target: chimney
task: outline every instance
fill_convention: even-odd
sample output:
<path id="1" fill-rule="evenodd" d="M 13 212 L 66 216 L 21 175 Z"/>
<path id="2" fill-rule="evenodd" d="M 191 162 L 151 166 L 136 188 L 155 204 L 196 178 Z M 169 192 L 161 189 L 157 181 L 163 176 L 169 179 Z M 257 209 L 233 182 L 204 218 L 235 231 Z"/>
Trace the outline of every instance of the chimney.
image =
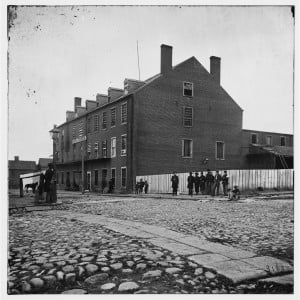
<path id="1" fill-rule="evenodd" d="M 74 111 L 76 111 L 76 107 L 79 106 L 81 106 L 81 100 L 83 100 L 79 97 L 75 97 L 74 100 Z"/>
<path id="2" fill-rule="evenodd" d="M 108 103 L 108 96 L 103 94 L 97 94 L 96 97 L 97 106 L 100 107 Z"/>
<path id="3" fill-rule="evenodd" d="M 17 161 L 19 161 L 19 156 L 14 156 L 14 160 Z"/>
<path id="4" fill-rule="evenodd" d="M 219 86 L 220 84 L 220 75 L 221 69 L 220 71 L 221 63 L 221 59 L 220 57 L 212 56 L 210 58 L 210 73 L 215 81 L 216 81 Z"/>
<path id="5" fill-rule="evenodd" d="M 165 74 L 171 70 L 172 68 L 172 46 L 162 44 L 161 47 L 161 74 Z"/>
<path id="6" fill-rule="evenodd" d="M 71 120 L 75 119 L 75 112 L 73 111 L 66 111 L 66 120 L 67 122 Z"/>

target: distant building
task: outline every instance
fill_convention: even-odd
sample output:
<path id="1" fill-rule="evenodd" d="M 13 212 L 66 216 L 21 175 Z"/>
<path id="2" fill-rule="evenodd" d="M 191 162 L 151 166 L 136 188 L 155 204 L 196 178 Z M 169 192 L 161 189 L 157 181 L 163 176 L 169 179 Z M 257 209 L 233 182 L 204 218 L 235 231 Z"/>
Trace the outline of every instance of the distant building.
<path id="1" fill-rule="evenodd" d="M 81 162 L 84 161 L 84 188 L 101 191 L 107 186 L 110 179 L 114 180 L 116 191 L 134 190 L 136 176 L 171 173 L 175 170 L 179 172 L 197 171 L 209 169 L 214 170 L 260 168 L 292 168 L 293 135 L 244 130 L 242 128 L 243 110 L 221 86 L 221 59 L 214 56 L 210 57 L 210 71 L 206 70 L 196 58 L 192 57 L 175 66 L 172 65 L 172 46 L 161 45 L 161 68 L 160 73 L 144 81 L 125 79 L 123 89 L 108 88 L 108 95 L 98 94 L 95 101 L 87 99 L 83 107 L 79 96 L 74 99 L 74 111 L 66 111 L 66 122 L 58 126 L 60 130 L 57 152 L 58 183 L 60 188 L 78 188 L 81 184 Z"/>
<path id="2" fill-rule="evenodd" d="M 53 160 L 49 158 L 39 158 L 37 166 L 37 169 L 42 171 L 47 169 L 48 168 L 48 164 L 53 162 Z"/>
<path id="3" fill-rule="evenodd" d="M 9 188 L 19 188 L 19 183 L 20 175 L 28 173 L 32 173 L 36 171 L 36 162 L 34 161 L 25 161 L 19 160 L 19 156 L 15 156 L 13 160 L 9 160 L 8 164 L 9 172 Z"/>

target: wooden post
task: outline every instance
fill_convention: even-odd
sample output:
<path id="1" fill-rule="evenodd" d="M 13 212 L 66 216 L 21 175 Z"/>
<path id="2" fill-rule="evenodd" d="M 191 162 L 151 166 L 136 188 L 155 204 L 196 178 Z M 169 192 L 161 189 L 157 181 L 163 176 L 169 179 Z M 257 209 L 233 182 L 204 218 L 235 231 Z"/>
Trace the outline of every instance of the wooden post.
<path id="1" fill-rule="evenodd" d="M 21 178 L 19 178 L 19 185 L 20 193 L 20 197 L 23 197 L 24 196 L 23 187 L 23 179 Z"/>

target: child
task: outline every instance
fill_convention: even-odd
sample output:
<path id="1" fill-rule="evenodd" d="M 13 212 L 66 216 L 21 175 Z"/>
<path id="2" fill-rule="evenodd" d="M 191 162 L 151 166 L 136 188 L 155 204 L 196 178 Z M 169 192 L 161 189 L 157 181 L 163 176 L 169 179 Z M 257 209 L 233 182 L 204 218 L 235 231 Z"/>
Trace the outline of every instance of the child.
<path id="1" fill-rule="evenodd" d="M 229 201 L 235 200 L 239 200 L 240 198 L 240 189 L 239 191 L 238 186 L 234 186 L 234 189 L 232 190 L 230 190 L 229 195 Z"/>

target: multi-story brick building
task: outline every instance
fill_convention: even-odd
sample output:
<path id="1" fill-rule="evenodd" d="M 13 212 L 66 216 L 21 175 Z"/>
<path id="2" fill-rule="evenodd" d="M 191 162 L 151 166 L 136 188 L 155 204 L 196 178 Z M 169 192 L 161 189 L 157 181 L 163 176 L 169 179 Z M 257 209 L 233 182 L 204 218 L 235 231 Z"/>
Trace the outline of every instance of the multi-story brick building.
<path id="1" fill-rule="evenodd" d="M 220 85 L 221 63 L 220 58 L 211 56 L 209 73 L 194 56 L 175 66 L 172 66 L 172 46 L 161 45 L 161 68 L 160 73 L 144 81 L 125 79 L 123 89 L 109 88 L 107 95 L 98 94 L 95 101 L 86 100 L 85 107 L 81 107 L 81 98 L 76 97 L 74 101 L 74 111 L 66 111 L 66 122 L 57 127 L 61 131 L 57 147 L 58 153 L 58 183 L 61 188 L 79 188 L 81 180 L 82 161 L 84 165 L 85 188 L 102 191 L 109 179 L 114 178 L 116 190 L 133 190 L 136 176 L 176 172 L 185 172 L 206 169 L 237 169 L 253 167 L 255 159 L 251 156 L 253 147 L 258 148 L 258 143 L 276 145 L 285 142 L 285 147 L 293 145 L 293 136 L 285 134 L 272 134 L 242 129 L 242 109 Z M 279 167 L 273 164 L 263 163 L 260 168 Z M 263 142 L 264 135 L 273 137 L 271 141 Z M 254 133 L 257 138 L 254 142 Z"/>

